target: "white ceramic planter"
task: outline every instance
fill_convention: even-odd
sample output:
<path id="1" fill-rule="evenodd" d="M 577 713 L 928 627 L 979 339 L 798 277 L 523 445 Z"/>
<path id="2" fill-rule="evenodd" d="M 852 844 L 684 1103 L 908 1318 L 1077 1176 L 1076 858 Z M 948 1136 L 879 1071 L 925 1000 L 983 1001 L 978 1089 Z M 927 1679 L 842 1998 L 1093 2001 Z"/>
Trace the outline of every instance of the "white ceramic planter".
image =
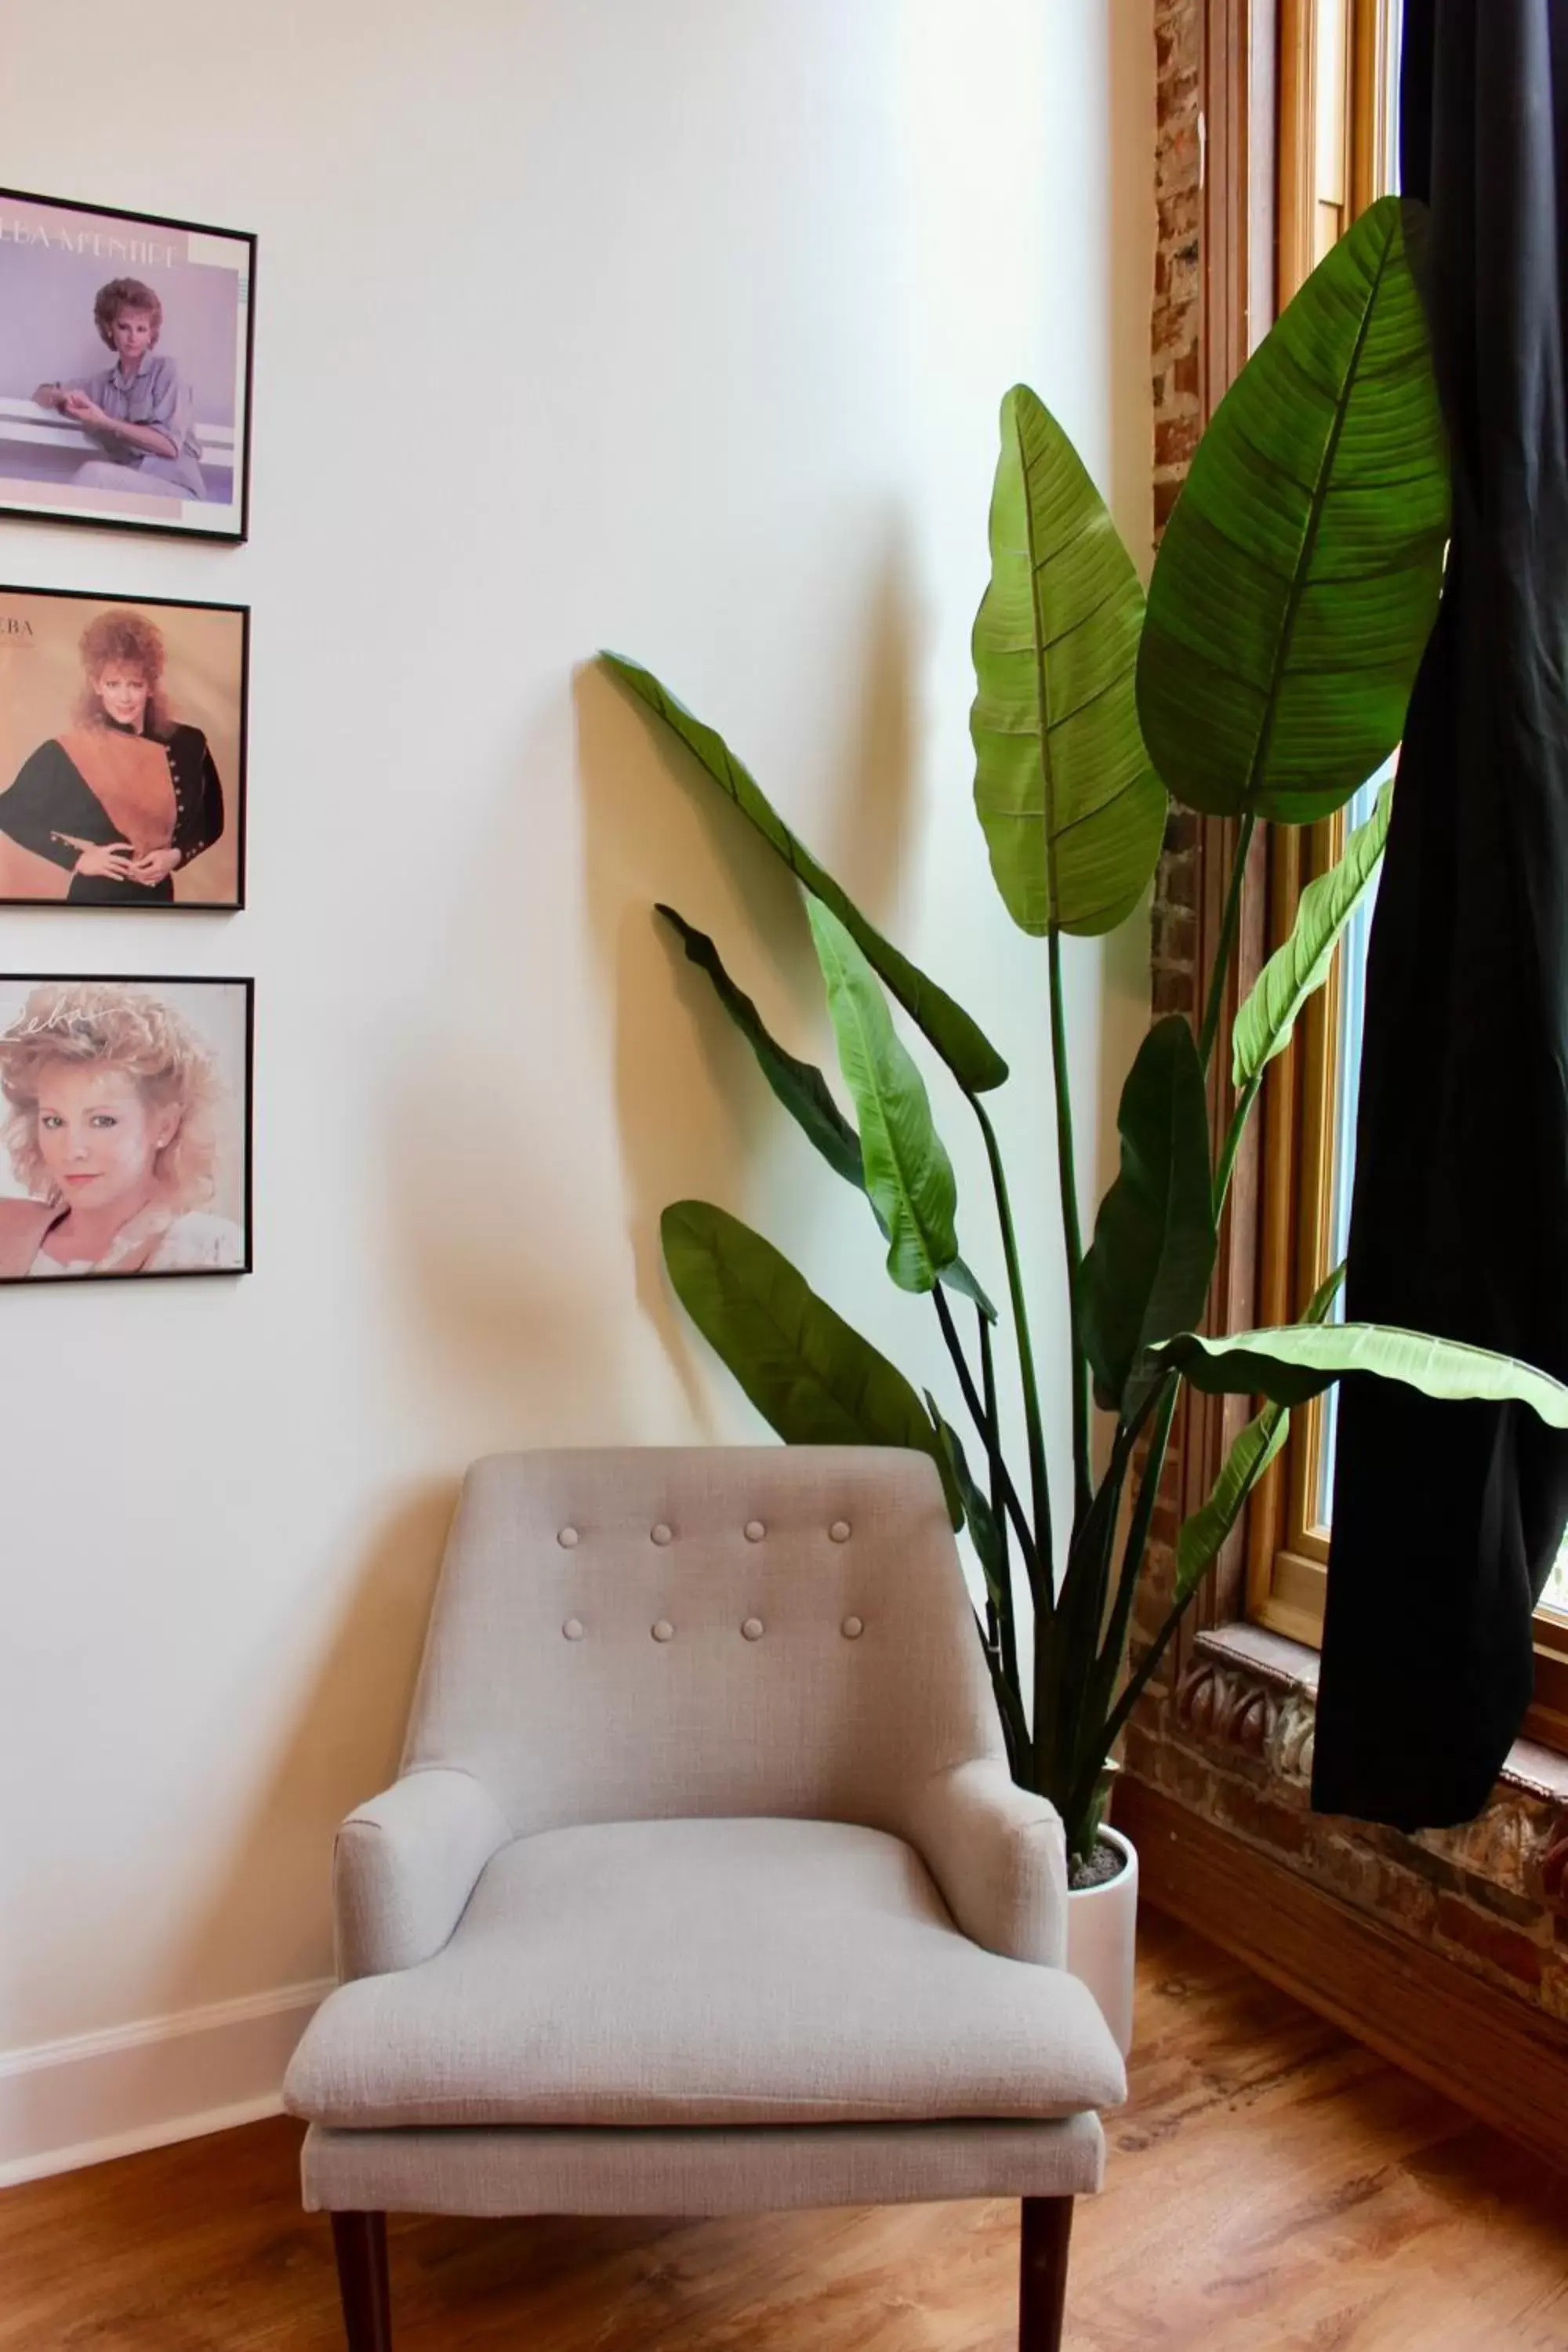
<path id="1" fill-rule="evenodd" d="M 1068 1893 L 1068 1969 L 1090 1990 L 1124 2058 L 1132 2040 L 1138 1868 L 1136 1851 L 1128 1840 L 1108 1825 L 1100 1833 L 1123 1855 L 1124 1866 L 1115 1878 L 1100 1885 Z"/>

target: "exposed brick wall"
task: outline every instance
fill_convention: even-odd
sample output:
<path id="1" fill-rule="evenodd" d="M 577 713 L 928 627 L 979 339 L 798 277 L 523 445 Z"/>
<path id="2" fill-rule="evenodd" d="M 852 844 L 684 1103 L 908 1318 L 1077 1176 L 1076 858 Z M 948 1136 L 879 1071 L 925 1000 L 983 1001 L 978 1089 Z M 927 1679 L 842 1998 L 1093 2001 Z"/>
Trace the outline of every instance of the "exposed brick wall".
<path id="1" fill-rule="evenodd" d="M 1157 230 L 1151 336 L 1154 426 L 1154 526 L 1157 538 L 1168 518 L 1201 431 L 1202 271 L 1201 263 L 1202 146 L 1200 131 L 1203 48 L 1201 0 L 1155 0 L 1157 133 L 1155 157 Z M 1153 1002 L 1155 1013 L 1193 1010 L 1197 987 L 1194 962 L 1196 937 L 1197 820 L 1184 812 L 1172 812 L 1156 883 L 1153 910 Z"/>
<path id="2" fill-rule="evenodd" d="M 1153 403 L 1153 518 L 1156 539 L 1164 527 L 1202 429 L 1202 0 L 1155 0 L 1156 115 L 1155 180 L 1157 230 L 1151 333 Z M 1152 913 L 1152 1008 L 1156 1016 L 1177 1012 L 1197 1016 L 1198 820 L 1187 812 L 1172 810 L 1157 873 Z M 1147 1569 L 1138 1595 L 1131 1637 L 1134 1658 L 1145 1651 L 1166 1615 L 1173 1581 L 1181 1471 L 1179 1433 L 1172 1441 L 1152 1530 Z"/>
<path id="3" fill-rule="evenodd" d="M 1354 1906 L 1545 2013 L 1568 2021 L 1568 1775 L 1540 1758 L 1540 1779 L 1504 1785 L 1478 1822 L 1460 1831 L 1408 1836 L 1311 1814 L 1308 1801 L 1314 1713 L 1310 1674 L 1292 1679 L 1198 1654 L 1177 1684 L 1167 1671 L 1130 1729 L 1125 1761 L 1129 1771 Z M 1158 237 L 1151 335 L 1154 405 L 1153 490 L 1156 533 L 1167 520 L 1201 430 L 1203 323 L 1201 142 L 1203 0 L 1155 0 Z M 1198 874 L 1198 821 L 1178 811 L 1170 818 L 1152 905 L 1152 1011 L 1197 1014 L 1200 977 L 1194 967 Z M 1179 1466 L 1173 1454 L 1153 1522 L 1149 1563 L 1133 1624 L 1133 1654 L 1146 1646 L 1166 1613 L 1173 1570 Z"/>
<path id="4" fill-rule="evenodd" d="M 1202 158 L 1200 120 L 1202 91 L 1202 10 L 1193 0 L 1156 0 L 1154 16 L 1157 79 L 1156 194 L 1157 236 L 1152 328 L 1154 410 L 1154 518 L 1156 533 L 1163 526 L 1201 431 L 1201 249 Z"/>
<path id="5" fill-rule="evenodd" d="M 1200 1653 L 1173 1691 L 1131 1726 L 1126 1760 L 1130 1772 L 1337 1896 L 1538 2011 L 1568 2023 L 1568 1774 L 1541 1751 L 1500 1790 L 1477 1821 L 1458 1829 L 1406 1834 L 1312 1813 L 1308 1803 L 1316 1708 L 1308 1679 L 1293 1681 L 1271 1669 Z"/>

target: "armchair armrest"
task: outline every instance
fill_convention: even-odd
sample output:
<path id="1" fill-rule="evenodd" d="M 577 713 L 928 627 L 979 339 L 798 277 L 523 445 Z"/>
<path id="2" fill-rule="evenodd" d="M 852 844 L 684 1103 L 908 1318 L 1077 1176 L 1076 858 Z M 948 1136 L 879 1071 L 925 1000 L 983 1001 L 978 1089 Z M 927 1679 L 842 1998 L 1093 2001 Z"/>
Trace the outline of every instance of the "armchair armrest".
<path id="1" fill-rule="evenodd" d="M 958 1926 L 972 1940 L 1005 1957 L 1057 1968 L 1066 1962 L 1068 1890 L 1064 1830 L 1058 1811 L 1047 1799 L 1019 1789 L 1001 1759 L 971 1760 L 932 1776 L 917 1792 L 909 1819 L 910 1840 L 921 1853 Z"/>
<path id="2" fill-rule="evenodd" d="M 340 1980 L 408 1968 L 434 1956 L 448 1940 L 488 1861 L 511 1836 L 507 1820 L 482 1784 L 465 1769 L 443 1767 L 416 1769 L 357 1809 L 339 1828 L 333 1853 L 333 1903 Z"/>

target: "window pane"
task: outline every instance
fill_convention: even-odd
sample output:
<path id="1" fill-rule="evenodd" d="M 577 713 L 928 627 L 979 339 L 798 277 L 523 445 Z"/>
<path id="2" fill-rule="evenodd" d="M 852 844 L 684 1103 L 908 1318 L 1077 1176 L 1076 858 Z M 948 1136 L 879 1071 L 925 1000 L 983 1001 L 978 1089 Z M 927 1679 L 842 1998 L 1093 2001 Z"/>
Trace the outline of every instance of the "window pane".
<path id="1" fill-rule="evenodd" d="M 1334 1146 L 1329 1270 L 1343 1262 L 1348 1249 L 1350 1212 L 1354 1171 L 1355 1116 L 1359 1088 L 1364 1015 L 1366 952 L 1377 887 L 1375 878 L 1343 934 L 1341 946 L 1339 1031 L 1335 1058 Z M 1404 11 L 1395 5 L 1387 11 L 1383 55 L 1385 77 L 1381 96 L 1384 117 L 1378 143 L 1388 189 L 1397 191 L 1399 68 Z M 1317 1517 L 1321 1527 L 1331 1525 L 1337 1426 L 1337 1384 L 1325 1392 L 1318 1468 Z M 1396 763 L 1397 755 L 1362 787 L 1347 807 L 1347 834 L 1369 818 L 1377 792 Z M 1343 1290 L 1333 1309 L 1333 1320 L 1343 1320 Z"/>
<path id="2" fill-rule="evenodd" d="M 1350 1212 L 1355 1162 L 1355 1118 L 1363 1041 L 1367 945 L 1378 884 L 1375 878 L 1342 936 L 1337 1046 L 1330 1255 L 1330 1267 L 1342 1262 L 1348 1249 Z M 1331 1526 L 1337 1423 L 1338 1388 L 1325 1391 L 1316 1507 L 1319 1525 Z M 1542 1606 L 1568 1620 L 1568 1538 L 1567 1534 L 1542 1596 Z M 1366 821 L 1386 769 L 1362 787 L 1347 808 L 1347 831 Z M 1332 1313 L 1334 1320 L 1343 1320 L 1342 1290 Z"/>
<path id="3" fill-rule="evenodd" d="M 1542 1598 L 1542 1606 L 1568 1621 L 1568 1534 L 1563 1540 Z"/>
<path id="4" fill-rule="evenodd" d="M 1378 883 L 1376 876 L 1349 921 L 1340 941 L 1339 1015 L 1334 1057 L 1335 1085 L 1329 1268 L 1342 1264 L 1347 1252 L 1355 1154 L 1355 1127 L 1363 1037 L 1367 947 Z M 1325 1392 L 1316 1509 L 1319 1525 L 1331 1525 L 1337 1422 L 1337 1384 Z M 1392 761 L 1360 788 L 1346 810 L 1347 834 L 1369 819 L 1376 795 L 1392 767 Z M 1342 1289 L 1333 1309 L 1333 1320 L 1343 1320 Z"/>
<path id="5" fill-rule="evenodd" d="M 1346 36 L 1347 0 L 1321 0 L 1317 13 L 1314 79 L 1316 101 L 1315 145 L 1316 193 L 1320 205 L 1339 208 L 1346 203 L 1348 45 Z"/>
<path id="6" fill-rule="evenodd" d="M 1399 101 L 1401 83 L 1400 66 L 1402 49 L 1404 8 L 1394 0 L 1388 0 L 1384 23 L 1384 60 L 1385 77 L 1382 97 L 1383 107 L 1382 144 L 1384 185 L 1379 193 L 1398 192 L 1399 181 Z"/>

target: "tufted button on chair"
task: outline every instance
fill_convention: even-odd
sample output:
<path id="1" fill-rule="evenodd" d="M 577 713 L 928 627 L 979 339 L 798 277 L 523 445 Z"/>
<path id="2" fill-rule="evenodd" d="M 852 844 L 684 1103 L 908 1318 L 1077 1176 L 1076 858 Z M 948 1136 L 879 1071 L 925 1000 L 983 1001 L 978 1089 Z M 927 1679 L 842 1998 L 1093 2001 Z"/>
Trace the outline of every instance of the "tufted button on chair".
<path id="1" fill-rule="evenodd" d="M 342 1824 L 332 1878 L 341 1983 L 309 2027 L 288 2073 L 285 2105 L 310 2123 L 302 2157 L 305 2205 L 331 2212 L 351 2352 L 390 2352 L 385 2212 L 692 2214 L 1005 2195 L 1023 2200 L 1021 2347 L 1058 2352 L 1072 2197 L 1100 2186 L 1104 2143 L 1096 2111 L 1125 2095 L 1121 2056 L 1088 1991 L 1063 1969 L 1067 1905 L 1063 1832 L 1052 1807 L 1012 1784 L 938 1478 L 927 1456 L 879 1449 L 776 1448 L 555 1452 L 490 1458 L 470 1470 L 447 1547 L 399 1780 Z"/>

